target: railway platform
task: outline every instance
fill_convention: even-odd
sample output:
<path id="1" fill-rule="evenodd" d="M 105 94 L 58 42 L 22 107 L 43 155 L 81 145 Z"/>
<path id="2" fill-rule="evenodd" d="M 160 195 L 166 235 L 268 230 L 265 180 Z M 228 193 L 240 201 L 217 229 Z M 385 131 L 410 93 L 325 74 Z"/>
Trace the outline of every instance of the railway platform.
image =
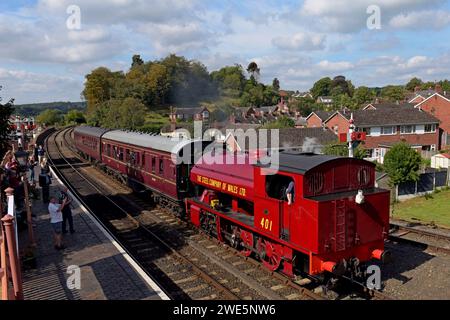
<path id="1" fill-rule="evenodd" d="M 25 300 L 155 300 L 168 299 L 167 295 L 156 284 L 127 254 L 89 213 L 74 200 L 72 206 L 75 234 L 64 234 L 64 243 L 67 248 L 58 252 L 53 246 L 53 234 L 47 207 L 41 200 L 33 200 L 32 209 L 34 216 L 34 231 L 37 244 L 36 253 L 36 266 L 25 270 L 23 274 L 23 287 Z M 55 195 L 63 185 L 53 174 L 53 183 L 50 189 L 50 196 Z"/>

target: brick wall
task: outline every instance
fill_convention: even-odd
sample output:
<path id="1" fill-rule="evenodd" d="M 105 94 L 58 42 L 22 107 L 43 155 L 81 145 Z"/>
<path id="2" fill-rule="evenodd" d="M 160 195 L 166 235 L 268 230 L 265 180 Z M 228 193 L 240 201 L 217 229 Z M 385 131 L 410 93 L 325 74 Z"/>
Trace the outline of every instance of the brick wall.
<path id="1" fill-rule="evenodd" d="M 322 121 L 317 115 L 313 114 L 312 116 L 307 119 L 307 127 L 310 128 L 314 128 L 314 127 L 318 128 L 322 127 Z"/>
<path id="2" fill-rule="evenodd" d="M 343 116 L 339 114 L 335 114 L 333 117 L 326 122 L 326 126 L 335 133 L 337 127 L 337 134 L 346 133 L 348 133 L 349 128 L 349 124 L 348 120 L 343 117 Z"/>
<path id="3" fill-rule="evenodd" d="M 437 118 L 441 121 L 440 126 L 445 132 L 450 133 L 450 101 L 449 101 L 438 95 L 435 95 L 425 102 L 420 105 L 421 109 L 431 114 Z"/>

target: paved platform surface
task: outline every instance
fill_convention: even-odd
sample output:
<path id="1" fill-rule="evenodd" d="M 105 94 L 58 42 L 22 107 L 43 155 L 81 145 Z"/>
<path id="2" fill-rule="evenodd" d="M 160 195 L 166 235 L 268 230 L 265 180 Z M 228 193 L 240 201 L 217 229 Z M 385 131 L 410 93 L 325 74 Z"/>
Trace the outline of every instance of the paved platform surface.
<path id="1" fill-rule="evenodd" d="M 152 281 L 133 267 L 126 258 L 91 218 L 78 205 L 74 200 L 72 207 L 75 233 L 64 235 L 64 243 L 67 248 L 58 252 L 53 246 L 53 235 L 47 207 L 41 200 L 34 200 L 32 212 L 36 215 L 35 222 L 35 234 L 37 241 L 37 268 L 24 271 L 23 275 L 24 289 L 24 296 L 26 300 L 118 300 L 160 300 L 165 296 Z M 80 271 L 80 289 L 73 288 L 74 281 L 72 276 L 76 273 L 68 271 L 68 266 L 78 266 Z M 61 186 L 55 178 L 50 191 L 50 195 L 55 195 Z M 67 285 L 68 278 L 71 285 Z"/>

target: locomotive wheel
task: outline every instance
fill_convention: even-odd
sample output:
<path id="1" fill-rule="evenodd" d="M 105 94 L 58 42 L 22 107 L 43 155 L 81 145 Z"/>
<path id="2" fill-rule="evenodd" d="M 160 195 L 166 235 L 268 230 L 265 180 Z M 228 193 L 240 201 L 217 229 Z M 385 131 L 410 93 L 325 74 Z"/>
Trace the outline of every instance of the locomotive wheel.
<path id="1" fill-rule="evenodd" d="M 244 245 L 242 251 L 241 249 L 241 254 L 247 257 L 248 257 L 252 254 L 253 250 L 247 248 L 253 248 L 254 242 L 253 234 L 250 232 L 243 230 L 241 230 L 240 233 L 240 237 Z"/>
<path id="2" fill-rule="evenodd" d="M 282 246 L 278 244 L 273 243 L 267 240 L 260 240 L 259 251 L 263 253 L 264 254 L 260 255 L 264 257 L 263 262 L 264 266 L 270 270 L 271 271 L 275 271 L 280 267 L 282 259 Z"/>

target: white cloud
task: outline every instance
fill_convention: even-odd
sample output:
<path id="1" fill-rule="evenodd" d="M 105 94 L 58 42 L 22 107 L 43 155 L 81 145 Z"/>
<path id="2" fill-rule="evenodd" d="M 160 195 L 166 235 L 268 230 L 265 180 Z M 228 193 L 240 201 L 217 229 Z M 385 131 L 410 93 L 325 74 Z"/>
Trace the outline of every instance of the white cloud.
<path id="1" fill-rule="evenodd" d="M 67 7 L 74 4 L 79 6 L 81 11 L 81 19 L 82 23 L 93 24 L 105 23 L 112 24 L 120 24 L 134 22 L 166 22 L 169 16 L 172 21 L 184 19 L 191 17 L 194 9 L 201 10 L 196 0 L 175 0 L 153 1 L 131 0 L 104 0 L 100 1 L 84 0 L 40 0 L 36 7 L 39 13 L 43 15 L 55 15 L 62 19 L 66 19 L 68 15 L 66 12 Z"/>
<path id="2" fill-rule="evenodd" d="M 356 1 L 352 0 L 305 0 L 300 9 L 300 16 L 313 24 L 318 30 L 325 30 L 329 32 L 355 32 L 366 29 L 366 21 L 369 16 L 366 11 L 370 5 L 378 5 L 381 10 L 381 19 L 382 27 L 394 16 L 402 13 L 406 9 L 410 11 L 423 8 L 432 7 L 445 2 L 445 0 L 360 0 Z"/>
<path id="3" fill-rule="evenodd" d="M 280 49 L 289 50 L 311 51 L 316 50 L 324 49 L 326 36 L 321 34 L 317 34 L 300 32 L 295 34 L 291 36 L 283 36 L 275 37 L 272 41 L 273 45 L 274 45 Z"/>
<path id="4" fill-rule="evenodd" d="M 190 50 L 201 49 L 201 48 L 206 49 L 207 45 L 212 45 L 212 34 L 204 29 L 197 23 L 190 23 L 182 25 L 172 24 L 154 24 L 150 23 L 141 25 L 138 30 L 141 32 L 149 35 L 153 45 L 157 51 L 157 54 L 162 55 L 175 52 L 185 52 Z"/>
<path id="5" fill-rule="evenodd" d="M 427 10 L 425 11 L 420 11 L 412 12 L 405 14 L 400 14 L 392 18 L 389 23 L 392 27 L 396 28 L 411 29 L 420 30 L 433 29 L 438 30 L 444 28 L 450 24 L 450 12 L 442 10 Z"/>
<path id="6" fill-rule="evenodd" d="M 0 47 L 0 57 L 4 59 L 11 60 L 31 62 L 82 63 L 92 61 L 98 61 L 106 58 L 110 58 L 121 53 L 124 40 L 116 33 L 112 33 L 109 28 L 102 26 L 87 26 L 81 30 L 72 31 L 65 28 L 61 25 L 62 21 L 40 22 L 31 21 L 27 19 L 13 18 L 4 15 L 0 15 L 0 41 L 3 43 Z"/>
<path id="7" fill-rule="evenodd" d="M 5 101 L 11 98 L 16 98 L 15 104 L 43 102 L 49 102 L 49 92 L 51 92 L 51 101 L 79 101 L 82 88 L 82 79 L 38 73 L 30 72 L 23 70 L 12 70 L 0 68 L 0 82 L 3 87 L 1 95 Z"/>

